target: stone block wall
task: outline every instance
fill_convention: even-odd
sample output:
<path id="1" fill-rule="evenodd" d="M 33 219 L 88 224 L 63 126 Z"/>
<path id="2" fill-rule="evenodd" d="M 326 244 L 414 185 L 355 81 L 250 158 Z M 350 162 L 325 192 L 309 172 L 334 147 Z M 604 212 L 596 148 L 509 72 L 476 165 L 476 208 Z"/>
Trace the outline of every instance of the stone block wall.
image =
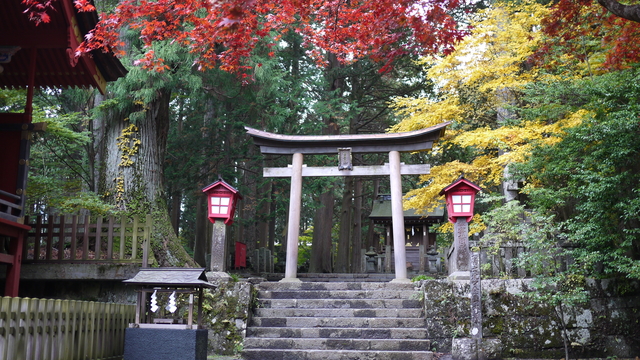
<path id="1" fill-rule="evenodd" d="M 604 357 L 634 358 L 640 355 L 640 283 L 622 279 L 614 280 L 604 279 L 600 280 L 587 280 L 589 299 L 587 303 L 574 307 L 565 306 L 563 310 L 572 356 L 583 358 Z M 564 351 L 561 323 L 554 308 L 546 304 L 535 303 L 522 294 L 531 290 L 531 280 L 491 280 L 482 280 L 483 328 L 484 339 L 497 339 L 501 345 L 501 358 L 564 358 Z M 436 351 L 451 352 L 452 339 L 469 337 L 470 312 L 469 303 L 469 281 L 425 280 L 418 284 L 424 291 L 424 304 L 428 333 Z"/>
<path id="2" fill-rule="evenodd" d="M 242 350 L 247 324 L 250 319 L 250 310 L 253 299 L 254 286 L 250 283 L 245 281 L 221 281 L 216 284 L 218 287 L 211 290 L 206 290 L 204 294 L 203 311 L 203 325 L 209 329 L 208 336 L 208 349 L 209 354 L 230 355 L 237 354 Z"/>

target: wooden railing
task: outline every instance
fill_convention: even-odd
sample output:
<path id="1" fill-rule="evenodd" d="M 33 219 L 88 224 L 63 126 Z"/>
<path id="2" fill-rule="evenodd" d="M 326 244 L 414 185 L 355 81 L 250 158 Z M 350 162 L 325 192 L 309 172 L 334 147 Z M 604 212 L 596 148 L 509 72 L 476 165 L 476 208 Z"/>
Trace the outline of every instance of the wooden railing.
<path id="1" fill-rule="evenodd" d="M 0 217 L 11 221 L 18 222 L 22 213 L 23 208 L 22 203 L 22 197 L 17 195 L 6 192 L 7 191 L 0 190 L 0 196 L 7 198 L 7 200 L 0 198 Z"/>
<path id="2" fill-rule="evenodd" d="M 64 360 L 121 359 L 124 352 L 124 334 L 128 324 L 135 322 L 135 305 L 89 302 L 83 301 L 36 299 L 9 297 L 2 297 L 0 301 L 0 359 L 33 360 Z"/>
<path id="3" fill-rule="evenodd" d="M 148 262 L 148 253 L 152 222 L 149 214 L 143 222 L 137 215 L 131 218 L 124 216 L 116 219 L 112 216 L 107 218 L 97 216 L 93 219 L 89 216 L 45 216 L 39 215 L 34 219 L 26 218 L 26 224 L 33 228 L 28 234 L 24 248 L 23 263 L 140 263 L 145 267 Z"/>

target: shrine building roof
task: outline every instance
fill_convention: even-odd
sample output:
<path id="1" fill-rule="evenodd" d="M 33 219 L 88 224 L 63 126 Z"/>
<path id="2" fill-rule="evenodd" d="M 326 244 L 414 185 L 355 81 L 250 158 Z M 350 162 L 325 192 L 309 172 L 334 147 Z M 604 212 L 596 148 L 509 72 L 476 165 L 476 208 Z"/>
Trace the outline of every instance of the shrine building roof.
<path id="1" fill-rule="evenodd" d="M 404 210 L 404 220 L 407 225 L 411 224 L 412 225 L 438 223 L 444 222 L 444 207 L 441 206 L 432 211 L 424 214 L 416 211 L 415 209 Z M 391 195 L 385 194 L 381 194 L 374 200 L 372 210 L 369 218 L 376 223 L 383 224 L 392 222 Z"/>
<path id="2" fill-rule="evenodd" d="M 50 2 L 53 8 L 47 11 L 51 22 L 37 24 L 29 19 L 20 0 L 1 0 L 0 5 L 0 67 L 0 88 L 6 89 L 15 88 L 25 88 L 28 84 L 33 56 L 35 57 L 35 77 L 34 88 L 49 88 L 94 87 L 104 93 L 107 82 L 126 75 L 126 69 L 112 53 L 95 51 L 77 58 L 75 56 L 75 50 L 89 31 L 94 28 L 98 20 L 97 12 L 77 12 L 71 0 L 59 0 Z"/>

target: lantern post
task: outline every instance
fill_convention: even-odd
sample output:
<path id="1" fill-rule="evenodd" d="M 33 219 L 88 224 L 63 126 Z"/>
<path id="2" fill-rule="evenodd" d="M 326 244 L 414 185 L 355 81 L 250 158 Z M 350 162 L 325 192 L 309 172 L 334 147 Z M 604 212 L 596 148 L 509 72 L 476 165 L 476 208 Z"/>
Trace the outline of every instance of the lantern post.
<path id="1" fill-rule="evenodd" d="M 473 217 L 475 199 L 475 195 L 482 189 L 479 186 L 461 176 L 458 179 L 441 191 L 440 195 L 444 194 L 446 199 L 448 216 L 450 222 L 454 223 L 454 241 L 453 250 L 451 254 L 453 258 L 449 263 L 449 279 L 454 280 L 469 280 L 471 300 L 470 304 L 471 310 L 471 333 L 472 339 L 479 341 L 482 337 L 481 285 L 480 277 L 478 253 L 476 252 L 471 253 L 469 248 L 468 233 L 468 223 Z"/>
<path id="2" fill-rule="evenodd" d="M 475 196 L 481 189 L 479 186 L 461 176 L 440 192 L 440 195 L 444 195 L 446 199 L 448 218 L 450 222 L 454 224 L 454 240 L 452 256 L 453 260 L 449 262 L 449 278 L 459 280 L 469 280 L 470 260 L 468 233 L 468 223 L 473 217 Z"/>
<path id="3" fill-rule="evenodd" d="M 238 200 L 243 198 L 236 189 L 221 179 L 205 187 L 202 191 L 207 194 L 208 214 L 208 218 L 213 224 L 211 248 L 211 260 L 209 270 L 213 272 L 226 272 L 226 226 L 233 224 L 233 218 Z"/>

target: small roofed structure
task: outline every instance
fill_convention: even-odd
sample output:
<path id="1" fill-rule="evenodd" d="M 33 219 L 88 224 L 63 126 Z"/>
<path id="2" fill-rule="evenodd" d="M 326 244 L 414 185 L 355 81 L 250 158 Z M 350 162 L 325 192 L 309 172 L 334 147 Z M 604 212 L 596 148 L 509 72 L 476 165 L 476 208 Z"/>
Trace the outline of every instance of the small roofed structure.
<path id="1" fill-rule="evenodd" d="M 436 233 L 429 233 L 429 227 L 434 224 L 438 224 L 444 222 L 444 207 L 439 207 L 431 212 L 424 214 L 417 213 L 414 209 L 404 210 L 404 226 L 405 240 L 406 264 L 410 269 L 419 273 L 439 271 L 438 266 L 434 266 L 424 259 L 430 255 L 437 255 Z M 395 243 L 391 239 L 392 219 L 391 195 L 385 194 L 381 194 L 374 200 L 371 213 L 368 217 L 376 224 L 384 226 L 385 248 L 378 251 L 384 252 L 382 258 L 394 260 L 390 255 L 391 245 Z M 380 264 L 379 269 L 384 266 L 384 272 L 390 272 L 392 266 L 396 266 L 392 262 L 385 261 L 384 265 Z"/>
<path id="2" fill-rule="evenodd" d="M 202 326 L 202 311 L 203 289 L 216 287 L 208 282 L 203 268 L 146 268 L 139 271 L 134 278 L 122 281 L 126 284 L 140 286 L 137 303 L 135 324 L 130 324 L 130 327 L 139 328 L 146 328 L 197 329 Z M 184 319 L 177 318 L 177 307 L 176 294 L 189 294 L 188 318 L 185 325 Z M 198 294 L 198 303 L 197 308 L 198 316 L 197 325 L 193 325 L 194 294 Z M 166 304 L 162 304 L 162 294 L 170 293 Z M 150 302 L 146 301 L 149 294 L 151 297 Z M 167 311 L 171 314 L 169 319 L 167 315 Z M 150 303 L 149 310 L 145 307 Z M 163 309 L 160 305 L 166 305 Z M 154 317 L 155 312 L 159 315 Z"/>

